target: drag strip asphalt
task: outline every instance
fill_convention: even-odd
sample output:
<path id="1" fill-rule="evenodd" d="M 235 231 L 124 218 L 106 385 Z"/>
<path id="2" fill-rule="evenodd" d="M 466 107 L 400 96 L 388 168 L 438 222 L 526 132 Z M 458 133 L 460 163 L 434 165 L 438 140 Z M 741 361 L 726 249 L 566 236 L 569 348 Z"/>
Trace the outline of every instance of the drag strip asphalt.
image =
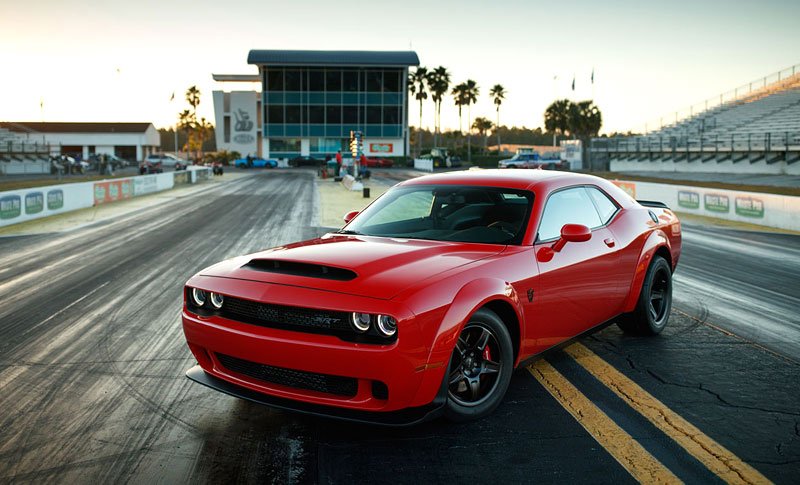
<path id="1" fill-rule="evenodd" d="M 325 230 L 318 227 L 318 199 L 312 171 L 289 170 L 257 173 L 145 210 L 64 233 L 0 238 L 0 436 L 0 483 L 85 482 L 143 483 L 162 482 L 330 483 L 385 482 L 634 483 L 648 478 L 687 482 L 794 483 L 800 476 L 800 342 L 796 306 L 800 237 L 685 226 L 685 251 L 676 274 L 675 304 L 669 328 L 658 338 L 629 337 L 611 326 L 533 365 L 543 378 L 524 368 L 514 374 L 506 399 L 492 416 L 477 422 L 456 425 L 441 419 L 411 428 L 387 429 L 281 412 L 224 395 L 186 380 L 183 373 L 195 363 L 183 339 L 179 318 L 182 284 L 199 269 L 228 257 L 315 236 Z M 675 427 L 658 422 L 664 415 Z"/>

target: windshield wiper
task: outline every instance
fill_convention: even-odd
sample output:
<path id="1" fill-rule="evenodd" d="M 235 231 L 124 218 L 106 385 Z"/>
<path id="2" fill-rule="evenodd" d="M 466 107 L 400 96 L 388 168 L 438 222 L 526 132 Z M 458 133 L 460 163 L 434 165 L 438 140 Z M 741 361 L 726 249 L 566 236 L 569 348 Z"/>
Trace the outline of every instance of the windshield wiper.
<path id="1" fill-rule="evenodd" d="M 336 231 L 337 234 L 356 235 L 363 235 L 360 232 L 352 230 L 343 230 Z"/>

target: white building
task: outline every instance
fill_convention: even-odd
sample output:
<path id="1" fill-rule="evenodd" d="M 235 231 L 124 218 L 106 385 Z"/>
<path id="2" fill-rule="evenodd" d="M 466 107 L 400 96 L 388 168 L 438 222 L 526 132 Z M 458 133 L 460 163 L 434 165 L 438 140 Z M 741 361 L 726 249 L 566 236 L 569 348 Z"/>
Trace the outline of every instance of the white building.
<path id="1" fill-rule="evenodd" d="M 158 151 L 160 146 L 160 135 L 152 123 L 56 122 L 0 122 L 0 128 L 13 132 L 18 140 L 27 143 L 38 143 L 51 146 L 51 154 L 57 155 L 62 154 L 86 158 L 94 154 L 105 154 L 114 155 L 132 162 L 142 161 L 148 154 Z"/>

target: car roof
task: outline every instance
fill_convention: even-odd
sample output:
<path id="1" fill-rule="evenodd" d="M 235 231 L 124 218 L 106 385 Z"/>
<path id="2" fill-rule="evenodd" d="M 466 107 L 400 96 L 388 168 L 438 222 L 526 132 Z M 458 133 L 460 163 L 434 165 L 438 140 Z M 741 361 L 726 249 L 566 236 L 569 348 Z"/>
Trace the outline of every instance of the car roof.
<path id="1" fill-rule="evenodd" d="M 566 185 L 584 183 L 596 183 L 599 178 L 589 175 L 566 172 L 537 170 L 517 170 L 490 169 L 486 170 L 469 170 L 455 171 L 418 177 L 404 182 L 400 185 L 434 184 L 457 185 L 481 185 L 520 189 L 530 189 L 540 183 L 555 183 L 559 185 Z"/>
<path id="2" fill-rule="evenodd" d="M 593 175 L 570 172 L 543 170 L 477 169 L 479 170 L 462 170 L 422 176 L 402 182 L 399 186 L 428 185 L 466 185 L 496 187 L 534 191 L 541 195 L 562 187 L 580 185 L 593 185 L 601 188 L 610 195 L 623 207 L 628 207 L 636 201 L 610 181 Z"/>

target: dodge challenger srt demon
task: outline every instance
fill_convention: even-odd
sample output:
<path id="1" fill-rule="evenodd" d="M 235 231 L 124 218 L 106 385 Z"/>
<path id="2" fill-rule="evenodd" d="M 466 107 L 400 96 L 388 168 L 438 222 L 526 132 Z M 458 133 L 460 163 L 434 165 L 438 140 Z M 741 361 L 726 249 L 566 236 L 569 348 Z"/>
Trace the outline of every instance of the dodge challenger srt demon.
<path id="1" fill-rule="evenodd" d="M 423 176 L 396 185 L 361 212 L 346 214 L 344 229 L 314 239 L 227 260 L 200 271 L 185 284 L 182 326 L 190 349 L 199 364 L 187 371 L 188 378 L 228 394 L 274 407 L 353 420 L 404 426 L 443 414 L 453 420 L 464 421 L 485 416 L 497 407 L 508 387 L 512 372 L 544 351 L 613 321 L 632 334 L 659 334 L 667 323 L 671 307 L 672 277 L 680 255 L 682 226 L 665 204 L 635 200 L 610 182 L 593 176 L 547 171 L 485 170 Z"/>

